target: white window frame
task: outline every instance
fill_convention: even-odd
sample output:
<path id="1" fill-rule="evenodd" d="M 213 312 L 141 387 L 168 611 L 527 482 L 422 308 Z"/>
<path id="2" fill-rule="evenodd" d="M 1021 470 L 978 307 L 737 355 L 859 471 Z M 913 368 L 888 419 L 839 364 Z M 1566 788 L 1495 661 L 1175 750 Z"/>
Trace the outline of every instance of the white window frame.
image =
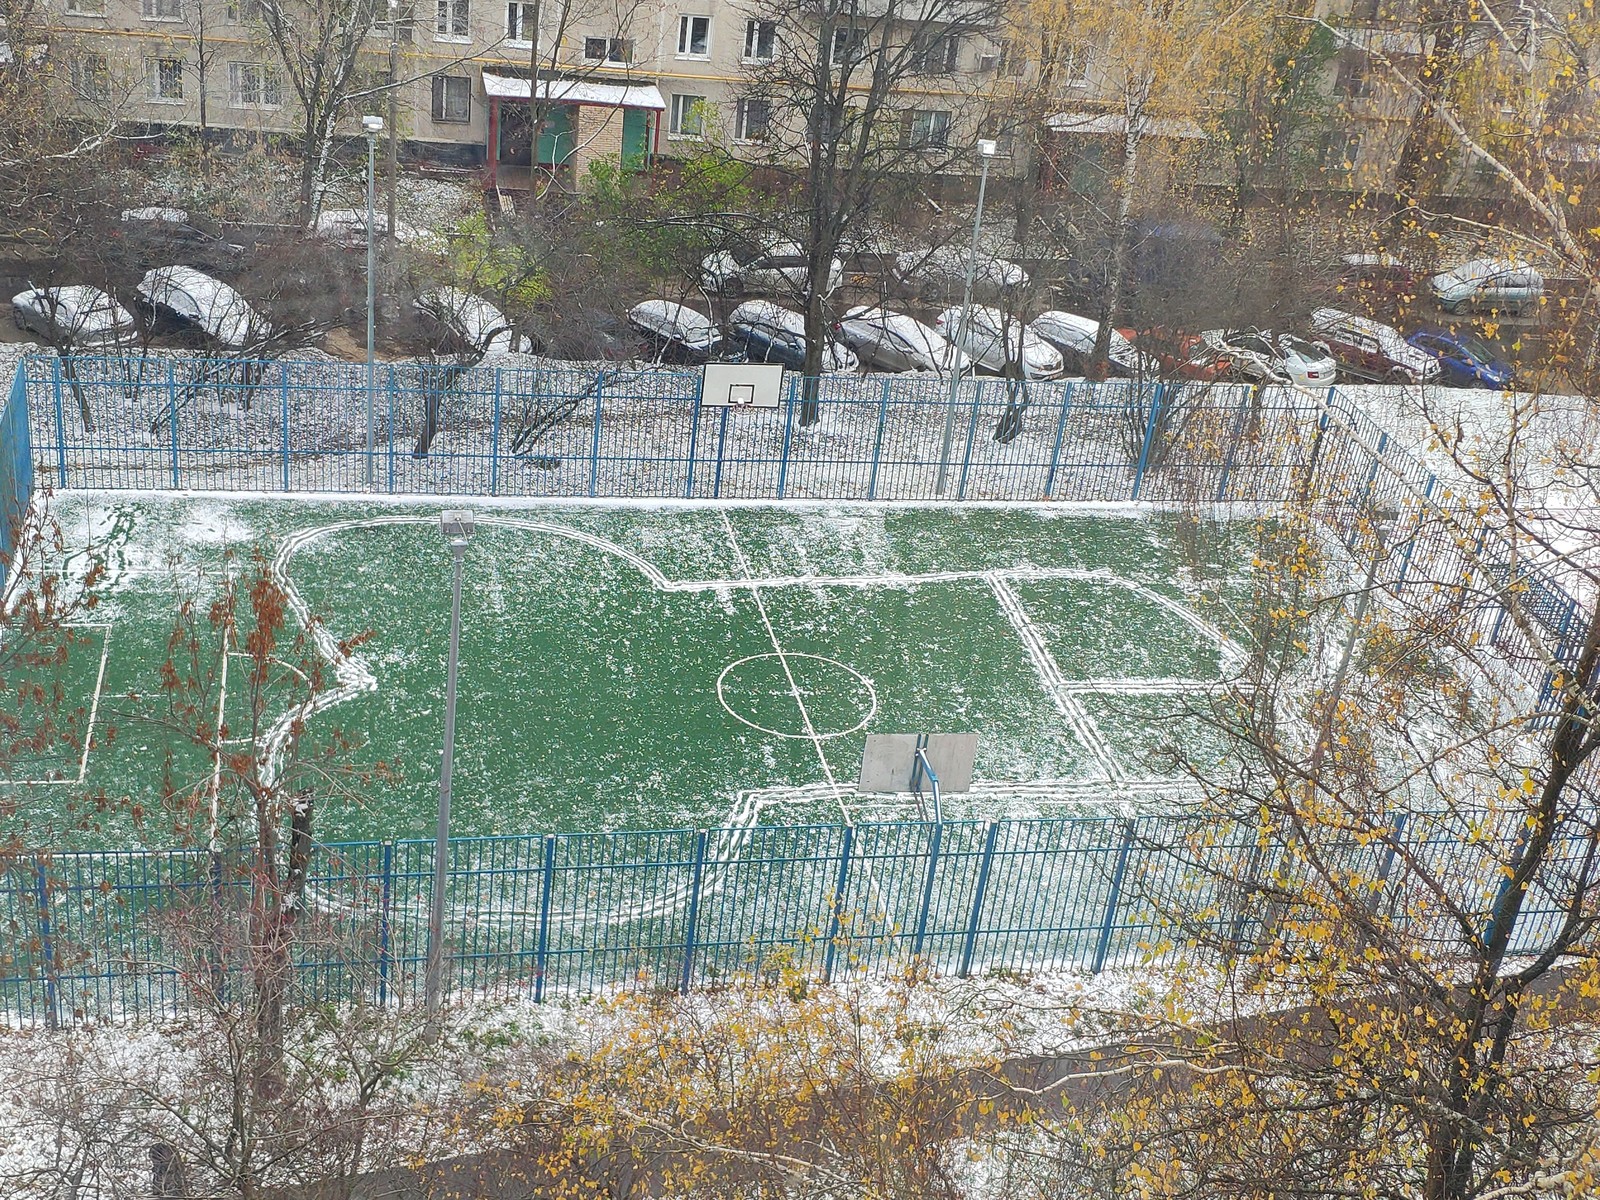
<path id="1" fill-rule="evenodd" d="M 143 21 L 154 22 L 177 22 L 183 19 L 182 6 L 183 0 L 141 0 L 141 13 Z"/>
<path id="2" fill-rule="evenodd" d="M 834 27 L 829 61 L 831 66 L 839 67 L 849 65 L 859 58 L 866 39 L 866 29 L 854 26 Z"/>
<path id="3" fill-rule="evenodd" d="M 532 46 L 532 40 L 529 31 L 534 6 L 531 0 L 507 0 L 506 9 L 506 40 L 508 45 L 520 47 Z"/>
<path id="4" fill-rule="evenodd" d="M 84 99 L 96 101 L 109 99 L 110 93 L 110 63 L 107 55 L 97 52 L 83 52 L 72 57 L 70 71 L 73 90 Z"/>
<path id="5" fill-rule="evenodd" d="M 739 99 L 737 103 L 734 139 L 742 143 L 760 143 L 767 140 L 771 127 L 773 112 L 773 106 L 771 100 L 765 97 L 748 97 Z M 752 103 L 763 106 L 765 113 L 765 119 L 759 133 L 752 136 L 749 130 L 749 107 Z"/>
<path id="6" fill-rule="evenodd" d="M 704 108 L 699 114 L 699 126 L 693 130 L 684 128 L 684 121 L 693 115 L 694 105 L 704 105 L 707 99 L 704 95 L 696 94 L 672 93 L 670 100 L 668 135 L 669 139 L 702 140 L 705 136 Z"/>
<path id="7" fill-rule="evenodd" d="M 256 62 L 229 62 L 228 89 L 229 107 L 234 108 L 269 111 L 281 108 L 283 101 L 281 80 L 266 65 Z M 260 98 L 252 101 L 244 98 L 246 89 L 241 84 L 252 73 L 255 80 L 253 89 Z"/>
<path id="8" fill-rule="evenodd" d="M 609 37 L 594 35 L 586 35 L 583 39 L 582 57 L 585 62 L 627 65 L 633 61 L 633 40 L 619 36 Z M 594 55 L 590 53 L 590 44 L 595 42 L 604 43 L 605 49 L 603 55 Z"/>
<path id="9" fill-rule="evenodd" d="M 908 114 L 906 138 L 907 148 L 915 150 L 942 150 L 948 147 L 952 120 L 952 110 L 911 110 Z M 922 136 L 918 136 L 918 124 L 924 126 Z M 933 136 L 937 125 L 938 137 Z"/>
<path id="10" fill-rule="evenodd" d="M 470 0 L 436 0 L 434 41 L 467 44 L 471 39 L 471 21 Z"/>
<path id="11" fill-rule="evenodd" d="M 680 14 L 677 50 L 676 58 L 683 59 L 706 60 L 711 56 L 711 39 L 712 21 L 710 15 L 700 14 Z M 703 22 L 703 48 L 699 50 L 693 49 L 695 43 L 694 32 L 696 22 Z"/>
<path id="12" fill-rule="evenodd" d="M 245 23 L 259 19 L 263 0 L 228 0 L 226 11 L 226 19 L 230 23 L 238 24 Z"/>
<path id="13" fill-rule="evenodd" d="M 64 0 L 64 11 L 66 15 L 74 16 L 105 17 L 106 13 L 106 5 L 105 0 Z"/>
<path id="14" fill-rule="evenodd" d="M 470 124 L 472 117 L 472 88 L 470 76 L 439 73 L 431 76 L 430 91 L 430 117 L 436 124 Z M 458 117 L 450 116 L 450 84 L 464 85 L 465 114 Z"/>
<path id="15" fill-rule="evenodd" d="M 934 34 L 922 35 L 915 48 L 916 61 L 915 66 L 917 74 L 929 76 L 946 76 L 956 73 L 959 64 L 960 38 L 947 30 Z"/>
<path id="16" fill-rule="evenodd" d="M 747 19 L 743 56 L 743 62 L 769 62 L 774 60 L 777 40 L 776 22 L 754 18 Z M 765 53 L 761 52 L 763 39 L 765 43 Z"/>
<path id="17" fill-rule="evenodd" d="M 158 57 L 147 59 L 147 78 L 149 89 L 149 102 L 157 104 L 181 104 L 184 100 L 184 63 L 181 57 Z M 162 90 L 163 80 L 163 64 L 171 64 L 175 69 L 173 76 L 177 86 L 176 94 L 168 94 Z"/>

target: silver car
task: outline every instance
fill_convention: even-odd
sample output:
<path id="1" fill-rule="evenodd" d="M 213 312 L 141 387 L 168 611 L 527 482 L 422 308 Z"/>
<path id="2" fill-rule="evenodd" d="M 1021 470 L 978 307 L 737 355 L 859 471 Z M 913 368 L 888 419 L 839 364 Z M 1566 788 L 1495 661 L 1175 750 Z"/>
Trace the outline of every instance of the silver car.
<path id="1" fill-rule="evenodd" d="M 266 341 L 274 333 L 271 324 L 232 287 L 199 270 L 184 266 L 170 266 L 151 270 L 143 276 L 136 289 L 141 301 L 159 315 L 197 328 L 218 344 L 229 349 L 239 349 Z"/>
<path id="2" fill-rule="evenodd" d="M 968 354 L 981 369 L 998 374 L 1003 373 L 1009 363 L 1021 365 L 1023 378 L 1031 380 L 1049 380 L 1061 377 L 1065 370 L 1063 354 L 1015 317 L 1011 317 L 992 307 L 976 305 L 969 309 L 964 332 L 961 327 L 961 306 L 950 307 L 939 316 L 937 324 L 941 333 Z"/>
<path id="3" fill-rule="evenodd" d="M 88 350 L 127 346 L 138 341 L 138 327 L 132 314 L 101 289 L 85 285 L 33 288 L 15 295 L 12 300 L 13 319 L 19 329 L 36 332 L 53 344 L 80 350 Z"/>
<path id="4" fill-rule="evenodd" d="M 1469 261 L 1432 277 L 1429 282 L 1430 291 L 1441 308 L 1454 313 L 1464 313 L 1471 310 L 1492 310 L 1502 312 L 1519 313 L 1539 307 L 1544 294 L 1544 280 L 1541 274 L 1529 265 L 1505 259 L 1483 258 Z"/>
<path id="5" fill-rule="evenodd" d="M 838 327 L 839 336 L 854 349 L 864 364 L 882 371 L 932 371 L 946 373 L 953 369 L 965 372 L 971 368 L 971 360 L 936 330 L 906 315 L 874 307 L 860 306 L 846 312 Z"/>

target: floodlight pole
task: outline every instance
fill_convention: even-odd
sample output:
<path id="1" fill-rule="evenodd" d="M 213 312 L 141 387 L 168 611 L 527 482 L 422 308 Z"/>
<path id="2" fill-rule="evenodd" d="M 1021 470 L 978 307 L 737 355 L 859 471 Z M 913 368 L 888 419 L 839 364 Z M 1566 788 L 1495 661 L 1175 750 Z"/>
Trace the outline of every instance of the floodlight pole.
<path id="1" fill-rule="evenodd" d="M 997 152 L 997 141 L 984 139 L 977 142 L 982 165 L 968 261 L 966 267 L 962 305 L 954 342 L 955 351 L 950 362 L 951 375 L 936 490 L 938 497 L 946 495 L 954 426 L 954 415 L 961 377 L 962 347 L 968 325 L 980 230 L 983 214 L 986 184 L 990 163 Z"/>
<path id="2" fill-rule="evenodd" d="M 373 487 L 375 444 L 375 356 L 374 345 L 375 317 L 375 245 L 374 228 L 376 148 L 378 136 L 384 128 L 383 118 L 373 115 L 362 116 L 362 124 L 368 143 L 366 226 L 367 253 L 366 286 L 366 450 L 364 480 L 368 488 Z"/>
<path id="3" fill-rule="evenodd" d="M 448 539 L 453 558 L 452 603 L 447 668 L 444 734 L 437 817 L 434 874 L 429 918 L 425 984 L 427 1030 L 430 1036 L 436 1034 L 443 990 L 443 919 L 447 877 L 449 831 L 458 670 L 461 595 L 465 551 L 473 529 L 473 513 L 465 510 L 450 510 L 441 514 L 441 531 Z"/>

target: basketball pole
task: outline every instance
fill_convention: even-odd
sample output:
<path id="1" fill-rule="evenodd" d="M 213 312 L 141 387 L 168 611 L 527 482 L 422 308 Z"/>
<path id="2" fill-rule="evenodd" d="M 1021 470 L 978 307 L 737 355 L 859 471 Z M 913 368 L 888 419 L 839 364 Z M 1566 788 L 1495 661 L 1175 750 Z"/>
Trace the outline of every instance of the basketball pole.
<path id="1" fill-rule="evenodd" d="M 471 511 L 452 510 L 441 514 L 441 532 L 448 538 L 453 560 L 452 604 L 447 665 L 446 698 L 443 749 L 438 805 L 433 883 L 429 919 L 425 978 L 426 1020 L 425 1032 L 430 1039 L 437 1036 L 443 988 L 443 918 L 447 876 L 450 813 L 458 670 L 461 595 L 465 552 L 474 525 Z"/>

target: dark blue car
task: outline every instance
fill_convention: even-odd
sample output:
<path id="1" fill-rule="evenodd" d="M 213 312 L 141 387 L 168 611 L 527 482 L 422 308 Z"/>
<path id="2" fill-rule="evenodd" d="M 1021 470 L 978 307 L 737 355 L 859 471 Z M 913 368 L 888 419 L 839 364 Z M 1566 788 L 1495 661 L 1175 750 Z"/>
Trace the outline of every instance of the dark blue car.
<path id="1" fill-rule="evenodd" d="M 1498 390 L 1508 390 L 1513 384 L 1514 370 L 1510 364 L 1497 357 L 1493 349 L 1472 334 L 1436 329 L 1421 329 L 1410 334 L 1406 339 L 1409 344 L 1437 359 L 1442 367 L 1441 383 L 1461 387 L 1482 387 Z"/>

